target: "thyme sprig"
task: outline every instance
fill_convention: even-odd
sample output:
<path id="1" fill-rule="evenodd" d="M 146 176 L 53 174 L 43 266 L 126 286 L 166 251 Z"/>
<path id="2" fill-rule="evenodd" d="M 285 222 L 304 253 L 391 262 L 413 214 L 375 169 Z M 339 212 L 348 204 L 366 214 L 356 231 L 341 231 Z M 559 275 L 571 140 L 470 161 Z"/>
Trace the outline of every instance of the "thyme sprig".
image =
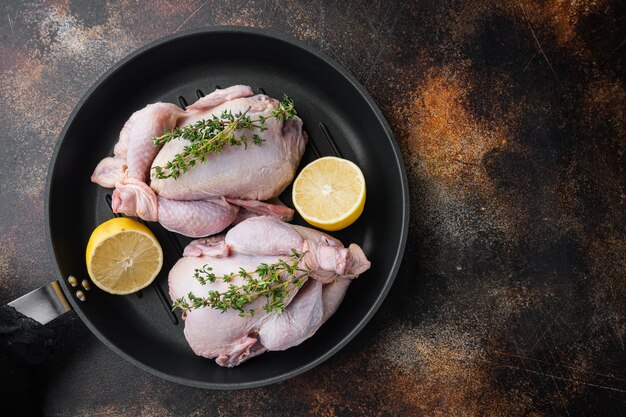
<path id="1" fill-rule="evenodd" d="M 294 103 L 286 94 L 283 98 L 279 103 L 279 107 L 271 111 L 269 116 L 260 115 L 253 119 L 247 115 L 250 109 L 234 114 L 230 111 L 223 111 L 219 116 L 215 115 L 207 119 L 200 120 L 190 125 L 180 128 L 175 128 L 171 130 L 164 130 L 161 136 L 153 138 L 153 143 L 159 146 L 176 139 L 186 139 L 191 143 L 184 147 L 183 151 L 177 154 L 163 166 L 157 166 L 153 167 L 155 177 L 161 179 L 172 178 L 176 179 L 183 173 L 198 163 L 204 163 L 209 154 L 218 154 L 226 145 L 235 146 L 243 146 L 246 150 L 250 141 L 259 147 L 264 141 L 258 133 L 253 133 L 250 138 L 244 134 L 236 134 L 242 130 L 249 130 L 262 132 L 268 129 L 265 122 L 269 119 L 284 120 L 296 118 L 297 114 Z"/>
<path id="2" fill-rule="evenodd" d="M 217 279 L 229 284 L 237 276 L 243 278 L 245 283 L 241 285 L 230 284 L 227 291 L 221 292 L 214 290 L 209 290 L 207 297 L 200 297 L 190 292 L 184 297 L 176 299 L 173 304 L 173 310 L 179 307 L 182 311 L 207 307 L 219 310 L 223 313 L 230 309 L 238 311 L 240 316 L 254 316 L 256 310 L 245 308 L 250 304 L 262 297 L 266 297 L 266 302 L 263 308 L 267 313 L 274 313 L 281 314 L 285 308 L 285 298 L 296 288 L 301 288 L 312 272 L 298 266 L 305 254 L 292 249 L 292 254 L 287 260 L 279 259 L 276 263 L 270 264 L 262 263 L 253 271 L 247 271 L 241 267 L 237 273 L 217 275 L 213 273 L 213 269 L 207 265 L 194 270 L 194 278 L 203 285 L 214 283 Z"/>

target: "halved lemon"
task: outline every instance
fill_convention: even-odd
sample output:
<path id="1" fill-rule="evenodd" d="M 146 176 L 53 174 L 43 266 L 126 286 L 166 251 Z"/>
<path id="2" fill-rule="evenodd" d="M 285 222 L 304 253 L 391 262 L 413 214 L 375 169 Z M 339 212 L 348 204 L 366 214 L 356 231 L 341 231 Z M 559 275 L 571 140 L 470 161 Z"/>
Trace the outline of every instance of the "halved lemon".
<path id="1" fill-rule="evenodd" d="M 334 231 L 342 229 L 350 225 L 359 218 L 363 211 L 366 197 L 366 188 L 364 176 L 358 166 L 351 161 L 335 157 L 323 157 L 307 165 L 300 173 L 294 182 L 292 197 L 295 208 L 305 221 L 323 230 Z"/>
<path id="2" fill-rule="evenodd" d="M 88 273 L 95 285 L 107 292 L 114 294 L 129 294 L 137 291 L 151 284 L 162 268 L 163 258 L 162 250 L 159 243 L 152 232 L 143 224 L 135 220 L 127 218 L 114 218 L 99 225 L 92 233 L 86 249 L 86 260 Z"/>

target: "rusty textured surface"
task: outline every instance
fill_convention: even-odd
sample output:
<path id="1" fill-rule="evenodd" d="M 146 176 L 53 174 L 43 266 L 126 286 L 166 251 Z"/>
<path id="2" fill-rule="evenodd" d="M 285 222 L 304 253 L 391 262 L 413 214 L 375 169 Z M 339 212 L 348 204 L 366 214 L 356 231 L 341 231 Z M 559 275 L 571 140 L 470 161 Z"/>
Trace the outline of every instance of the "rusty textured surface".
<path id="1" fill-rule="evenodd" d="M 388 118 L 402 149 L 409 174 L 412 200 L 411 231 L 405 260 L 395 285 L 377 316 L 347 348 L 315 370 L 274 386 L 238 392 L 210 392 L 174 385 L 147 374 L 124 362 L 94 338 L 75 315 L 69 314 L 52 324 L 69 332 L 70 344 L 38 372 L 35 398 L 45 415 L 247 415 L 382 416 L 405 415 L 624 415 L 626 407 L 626 239 L 624 151 L 626 144 L 626 9 L 624 1 L 590 0 L 533 2 L 526 0 L 470 2 L 433 0 L 409 2 L 368 1 L 328 2 L 282 1 L 230 2 L 212 1 L 98 2 L 33 0 L 3 2 L 0 6 L 0 117 L 3 149 L 0 159 L 0 302 L 4 303 L 48 281 L 54 269 L 47 253 L 43 221 L 45 175 L 56 139 L 74 105 L 97 77 L 135 48 L 169 33 L 211 25 L 241 25 L 273 28 L 292 35 L 338 59 L 366 86 Z"/>

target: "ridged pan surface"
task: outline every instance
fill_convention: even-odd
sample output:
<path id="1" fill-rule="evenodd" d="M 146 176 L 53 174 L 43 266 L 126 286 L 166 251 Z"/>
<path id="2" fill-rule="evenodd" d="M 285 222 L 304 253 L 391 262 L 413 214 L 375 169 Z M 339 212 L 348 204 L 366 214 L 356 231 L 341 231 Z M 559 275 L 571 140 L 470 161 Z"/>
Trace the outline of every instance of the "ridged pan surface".
<path id="1" fill-rule="evenodd" d="M 328 358 L 351 340 L 374 315 L 392 284 L 403 254 L 408 226 L 408 189 L 402 158 L 392 132 L 374 102 L 353 77 L 330 59 L 298 42 L 273 32 L 239 28 L 218 28 L 185 33 L 162 39 L 135 52 L 116 65 L 95 84 L 77 106 L 62 132 L 49 172 L 46 207 L 48 237 L 65 293 L 81 318 L 97 337 L 122 357 L 143 369 L 168 380 L 197 387 L 221 389 L 254 387 L 273 383 L 302 373 Z M 139 294 L 124 296 L 110 295 L 92 287 L 85 302 L 78 301 L 74 289 L 67 284 L 67 276 L 87 277 L 84 252 L 91 232 L 97 225 L 113 216 L 109 206 L 111 192 L 90 182 L 90 174 L 101 159 L 111 154 L 122 125 L 134 111 L 154 102 L 191 103 L 217 86 L 225 87 L 242 83 L 279 99 L 284 92 L 292 98 L 310 136 L 310 141 L 300 167 L 321 156 L 336 155 L 352 160 L 361 167 L 367 182 L 367 200 L 362 217 L 348 229 L 332 234 L 346 243 L 358 243 L 372 261 L 372 268 L 352 283 L 339 310 L 315 335 L 298 346 L 281 352 L 268 352 L 233 369 L 219 367 L 212 361 L 195 355 L 185 341 L 181 316 L 171 313 L 167 294 L 167 274 L 189 239 L 167 232 L 156 223 L 148 223 L 163 245 L 165 259 L 163 271 L 154 283 Z M 280 198 L 291 206 L 290 188 Z M 294 222 L 304 224 L 296 215 Z"/>

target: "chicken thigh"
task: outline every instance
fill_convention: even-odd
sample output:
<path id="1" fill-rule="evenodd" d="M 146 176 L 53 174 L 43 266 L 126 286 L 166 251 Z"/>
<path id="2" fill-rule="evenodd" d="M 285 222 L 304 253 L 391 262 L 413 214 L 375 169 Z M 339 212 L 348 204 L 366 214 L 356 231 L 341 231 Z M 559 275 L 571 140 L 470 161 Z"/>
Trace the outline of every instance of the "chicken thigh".
<path id="1" fill-rule="evenodd" d="M 292 180 L 305 148 L 307 136 L 298 117 L 286 121 L 268 117 L 265 124 L 268 130 L 254 132 L 244 130 L 239 133 L 250 137 L 256 132 L 263 140 L 262 144 L 243 147 L 225 146 L 220 153 L 207 155 L 206 162 L 197 165 L 177 178 L 157 179 L 151 172 L 151 167 L 162 166 L 191 143 L 185 139 L 175 139 L 161 147 L 154 145 L 153 138 L 162 134 L 163 130 L 186 126 L 229 110 L 233 114 L 244 112 L 252 118 L 267 117 L 280 106 L 278 101 L 265 95 L 254 95 L 249 86 L 234 86 L 224 89 L 218 89 L 183 110 L 170 103 L 156 103 L 134 113 L 123 127 L 112 157 L 105 158 L 97 166 L 92 176 L 92 181 L 108 188 L 115 187 L 112 198 L 113 212 L 159 222 L 169 230 L 193 237 L 199 237 L 218 233 L 237 220 L 257 214 L 268 215 L 287 221 L 294 215 L 292 210 L 280 204 L 265 202 L 278 196 Z"/>
<path id="2" fill-rule="evenodd" d="M 173 300 L 187 297 L 191 291 L 197 296 L 207 294 L 209 290 L 225 292 L 230 284 L 241 285 L 244 279 L 236 276 L 229 284 L 220 280 L 204 285 L 194 278 L 194 271 L 208 264 L 216 275 L 236 273 L 242 268 L 253 271 L 260 263 L 274 264 L 280 259 L 287 260 L 294 249 L 305 254 L 298 265 L 312 272 L 300 290 L 294 287 L 285 300 L 286 307 L 282 313 L 267 313 L 263 308 L 266 298 L 259 298 L 245 308 L 256 310 L 253 316 L 240 317 L 236 310 L 221 311 L 207 307 L 184 312 L 185 326 L 185 336 L 193 351 L 198 355 L 215 360 L 219 366 L 233 367 L 266 351 L 284 350 L 297 345 L 313 335 L 317 330 L 337 309 L 343 299 L 351 280 L 368 269 L 370 264 L 360 247 L 352 243 L 347 249 L 336 239 L 315 230 L 284 223 L 271 217 L 254 217 L 243 221 L 234 227 L 225 235 L 193 241 L 186 248 L 183 256 L 169 272 L 169 293 Z"/>

